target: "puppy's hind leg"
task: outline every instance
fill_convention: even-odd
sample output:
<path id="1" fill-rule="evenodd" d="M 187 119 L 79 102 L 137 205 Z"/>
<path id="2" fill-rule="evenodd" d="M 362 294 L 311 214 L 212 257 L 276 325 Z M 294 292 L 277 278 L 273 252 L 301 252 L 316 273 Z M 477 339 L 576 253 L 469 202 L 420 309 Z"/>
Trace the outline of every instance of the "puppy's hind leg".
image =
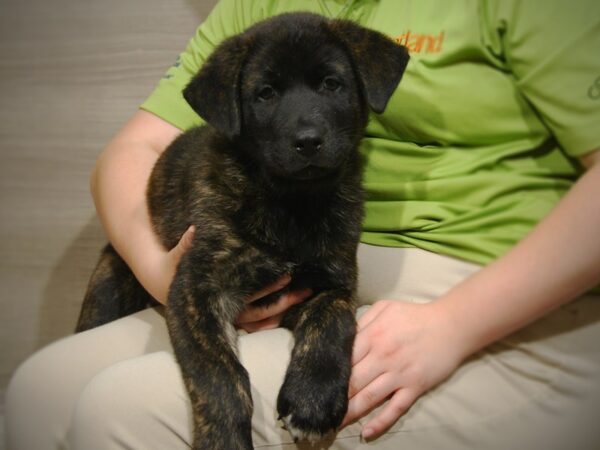
<path id="1" fill-rule="evenodd" d="M 96 327 L 141 310 L 147 307 L 157 303 L 145 290 L 137 280 L 127 265 L 110 244 L 103 249 L 98 263 L 90 279 L 76 328 L 76 333 Z"/>

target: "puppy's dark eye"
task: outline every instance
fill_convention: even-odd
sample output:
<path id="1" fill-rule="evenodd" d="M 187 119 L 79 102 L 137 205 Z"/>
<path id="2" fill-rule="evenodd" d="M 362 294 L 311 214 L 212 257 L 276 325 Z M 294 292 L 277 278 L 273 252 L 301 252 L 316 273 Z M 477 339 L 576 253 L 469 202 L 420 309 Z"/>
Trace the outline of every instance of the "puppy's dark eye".
<path id="1" fill-rule="evenodd" d="M 341 86 L 341 83 L 337 78 L 330 76 L 326 77 L 325 77 L 322 83 L 323 88 L 327 90 L 335 92 L 335 91 L 339 90 Z"/>
<path id="2" fill-rule="evenodd" d="M 257 95 L 259 100 L 266 101 L 267 101 L 275 97 L 276 93 L 275 89 L 272 86 L 266 85 L 259 90 Z"/>

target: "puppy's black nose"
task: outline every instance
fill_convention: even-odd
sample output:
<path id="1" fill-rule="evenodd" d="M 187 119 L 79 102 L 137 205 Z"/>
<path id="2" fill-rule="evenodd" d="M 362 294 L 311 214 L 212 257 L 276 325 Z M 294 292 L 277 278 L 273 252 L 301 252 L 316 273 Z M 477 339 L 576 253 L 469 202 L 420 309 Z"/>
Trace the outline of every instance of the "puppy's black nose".
<path id="1" fill-rule="evenodd" d="M 320 151 L 323 143 L 321 132 L 316 128 L 303 128 L 297 132 L 294 144 L 297 152 L 306 157 L 310 157 Z"/>

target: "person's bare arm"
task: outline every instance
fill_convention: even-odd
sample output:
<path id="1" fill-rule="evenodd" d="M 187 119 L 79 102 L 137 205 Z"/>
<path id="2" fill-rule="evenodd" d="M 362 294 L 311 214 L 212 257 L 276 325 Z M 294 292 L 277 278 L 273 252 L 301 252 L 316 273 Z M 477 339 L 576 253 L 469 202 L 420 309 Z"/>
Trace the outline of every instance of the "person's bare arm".
<path id="1" fill-rule="evenodd" d="M 598 196 L 600 185 L 600 148 L 581 159 L 587 170 L 549 215 L 540 222 L 536 228 L 507 254 L 477 274 L 470 280 L 449 293 L 438 306 L 446 314 L 450 314 L 458 325 L 463 322 L 470 332 L 465 343 L 466 353 L 470 354 L 528 324 L 555 308 L 572 300 L 595 285 L 600 281 L 600 200 Z"/>
<path id="2" fill-rule="evenodd" d="M 448 377 L 465 358 L 487 345 L 525 326 L 557 307 L 568 302 L 600 282 L 600 202 L 597 195 L 600 182 L 600 148 L 581 159 L 588 169 L 559 203 L 535 229 L 509 252 L 457 286 L 437 301 L 425 305 L 393 301 L 379 301 L 361 317 L 353 355 L 353 370 L 350 383 L 350 402 L 345 424 L 364 415 L 378 404 L 389 398 L 389 402 L 377 416 L 363 426 L 363 436 L 370 439 L 386 430 L 424 393 Z"/>
<path id="3" fill-rule="evenodd" d="M 110 142 L 98 158 L 91 179 L 91 191 L 99 217 L 111 243 L 132 270 L 140 282 L 153 297 L 162 303 L 166 302 L 168 287 L 173 276 L 179 252 L 176 250 L 170 254 L 160 243 L 153 231 L 146 205 L 146 188 L 153 166 L 160 155 L 173 140 L 181 133 L 179 129 L 150 113 L 140 110 L 131 118 Z"/>

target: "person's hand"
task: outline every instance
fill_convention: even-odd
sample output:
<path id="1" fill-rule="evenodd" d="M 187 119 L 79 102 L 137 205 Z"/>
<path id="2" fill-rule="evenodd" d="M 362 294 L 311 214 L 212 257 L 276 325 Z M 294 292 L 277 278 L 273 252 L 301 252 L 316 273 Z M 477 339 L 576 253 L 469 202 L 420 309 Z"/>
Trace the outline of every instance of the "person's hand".
<path id="1" fill-rule="evenodd" d="M 157 258 L 148 258 L 149 264 L 142 283 L 145 289 L 158 301 L 163 304 L 167 304 L 168 292 L 171 284 L 175 275 L 177 267 L 184 253 L 191 248 L 195 231 L 195 226 L 191 225 L 185 232 L 180 239 L 177 245 L 169 251 L 160 252 Z M 155 261 L 151 265 L 150 261 Z"/>
<path id="2" fill-rule="evenodd" d="M 425 304 L 417 304 L 395 301 L 378 301 L 358 320 L 358 330 L 354 346 L 352 361 L 353 367 L 350 380 L 348 411 L 342 426 L 346 425 L 365 415 L 386 400 L 389 400 L 379 413 L 363 426 L 362 437 L 367 440 L 378 436 L 394 424 L 420 396 L 447 378 L 460 364 L 462 357 L 459 349 L 460 331 L 452 329 L 452 325 L 435 307 L 435 303 Z"/>
<path id="3" fill-rule="evenodd" d="M 285 311 L 292 306 L 303 301 L 313 293 L 307 289 L 285 293 L 275 302 L 267 307 L 253 307 L 252 303 L 287 286 L 291 280 L 290 275 L 284 275 L 275 282 L 249 297 L 245 299 L 248 306 L 239 315 L 234 324 L 238 327 L 248 332 L 252 332 L 274 328 L 279 325 Z M 161 256 L 156 273 L 152 278 L 150 285 L 145 287 L 161 303 L 166 304 L 169 287 L 175 275 L 176 269 L 183 254 L 191 248 L 195 231 L 193 224 L 185 232 L 176 246 Z"/>
<path id="4" fill-rule="evenodd" d="M 291 275 L 284 275 L 275 282 L 252 295 L 246 299 L 247 306 L 238 317 L 234 324 L 238 327 L 248 332 L 252 332 L 274 328 L 278 327 L 286 310 L 292 306 L 301 302 L 308 298 L 313 292 L 309 289 L 288 292 L 281 295 L 277 301 L 265 307 L 253 307 L 252 303 L 287 286 L 291 280 Z"/>

